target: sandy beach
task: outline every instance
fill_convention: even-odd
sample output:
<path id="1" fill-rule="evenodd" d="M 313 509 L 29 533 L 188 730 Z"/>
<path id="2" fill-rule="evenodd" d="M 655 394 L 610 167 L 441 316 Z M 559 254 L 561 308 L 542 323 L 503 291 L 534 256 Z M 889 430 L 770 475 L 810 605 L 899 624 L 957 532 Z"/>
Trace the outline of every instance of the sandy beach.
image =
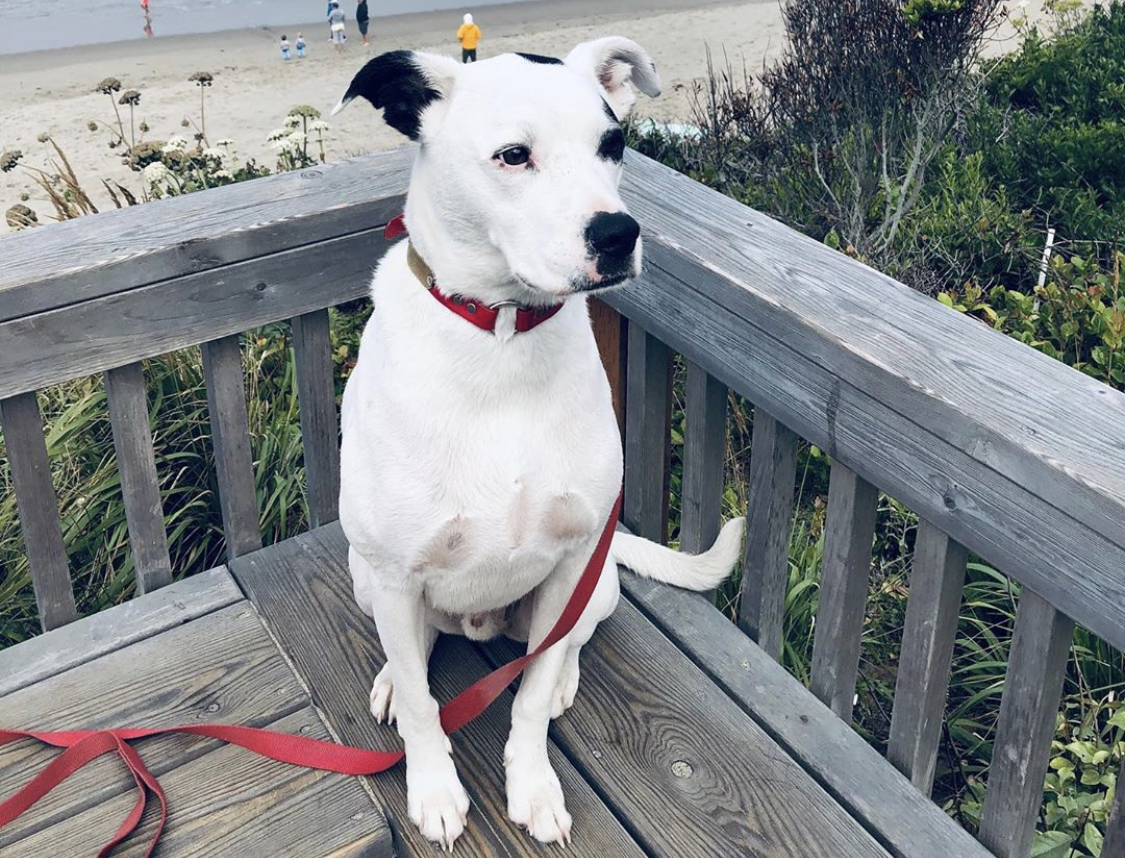
<path id="1" fill-rule="evenodd" d="M 43 166 L 50 148 L 36 139 L 45 131 L 65 150 L 81 182 L 99 206 L 111 204 L 100 183 L 106 177 L 138 190 L 140 177 L 122 164 L 117 150 L 110 150 L 106 131 L 88 131 L 88 123 L 115 120 L 109 97 L 95 92 L 94 85 L 109 75 L 142 94 L 134 121 L 150 126 L 146 139 L 163 140 L 174 133 L 189 137 L 194 130 L 180 127 L 183 119 L 199 122 L 199 90 L 187 78 L 200 69 L 214 74 L 214 84 L 206 93 L 206 130 L 209 141 L 233 138 L 238 155 L 272 167 L 275 159 L 266 137 L 295 105 L 309 104 L 327 114 L 354 73 L 368 57 L 385 50 L 407 47 L 454 54 L 458 14 L 443 11 L 372 19 L 372 48 L 366 53 L 351 22 L 346 50 L 337 55 L 329 44 L 324 23 L 166 37 L 0 56 L 0 103 L 4 104 L 0 149 L 22 149 L 26 166 Z M 485 34 L 480 57 L 516 50 L 559 56 L 581 41 L 613 33 L 636 39 L 654 55 L 666 87 L 661 99 L 640 101 L 640 115 L 673 122 L 690 118 L 694 82 L 706 75 L 709 52 L 717 65 L 756 72 L 783 47 L 784 33 L 778 0 L 734 4 L 683 0 L 558 0 L 479 8 L 475 12 Z M 384 126 L 377 112 L 360 102 L 331 121 L 327 151 L 329 160 L 402 145 L 404 138 Z M 0 204 L 5 210 L 26 193 L 43 220 L 52 212 L 26 171 L 18 169 L 0 175 Z M 306 59 L 283 62 L 276 44 L 283 31 L 293 41 L 300 30 L 310 45 Z"/>

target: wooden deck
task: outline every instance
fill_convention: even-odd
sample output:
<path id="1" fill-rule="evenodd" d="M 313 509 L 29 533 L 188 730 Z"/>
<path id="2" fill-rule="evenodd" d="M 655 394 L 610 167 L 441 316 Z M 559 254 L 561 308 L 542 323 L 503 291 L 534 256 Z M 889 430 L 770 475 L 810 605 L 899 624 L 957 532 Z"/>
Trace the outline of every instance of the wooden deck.
<path id="1" fill-rule="evenodd" d="M 583 653 L 583 679 L 576 705 L 552 727 L 550 752 L 574 818 L 574 841 L 566 852 L 576 858 L 741 855 L 772 858 L 882 858 L 946 854 L 950 841 L 963 844 L 963 856 L 986 854 L 848 729 L 829 737 L 833 756 L 850 758 L 873 787 L 901 782 L 891 805 L 905 797 L 914 821 L 882 830 L 838 802 L 796 743 L 792 751 L 769 731 L 776 718 L 813 731 L 835 718 L 711 606 L 695 595 L 647 584 L 626 574 L 626 596 Z M 399 747 L 394 728 L 377 725 L 367 710 L 368 689 L 384 658 L 372 622 L 353 603 L 343 532 L 336 523 L 234 560 L 232 564 L 58 630 L 0 654 L 0 723 L 52 729 L 213 721 L 263 726 L 375 748 Z M 428 856 L 440 853 L 407 822 L 404 769 L 361 780 L 282 765 L 212 741 L 178 736 L 146 740 L 138 749 L 168 790 L 172 813 L 160 856 Z M 11 828 L 0 830 L 0 852 L 7 858 L 90 855 L 108 838 L 132 802 L 132 782 L 117 760 L 104 757 L 66 783 Z M 455 848 L 464 857 L 540 856 L 546 851 L 506 819 L 502 759 L 511 694 L 454 738 L 456 762 L 473 804 L 468 829 Z M 516 651 L 509 641 L 480 646 L 452 637 L 439 644 L 430 669 L 436 695 L 446 700 Z M 0 748 L 0 796 L 11 793 L 55 752 L 28 743 Z M 689 641 L 681 651 L 677 618 L 708 638 L 704 663 Z M 116 855 L 142 855 L 153 823 L 151 810 L 145 824 Z M 742 684 L 706 673 L 725 664 L 746 679 Z M 652 620 L 662 616 L 672 621 L 663 632 Z"/>

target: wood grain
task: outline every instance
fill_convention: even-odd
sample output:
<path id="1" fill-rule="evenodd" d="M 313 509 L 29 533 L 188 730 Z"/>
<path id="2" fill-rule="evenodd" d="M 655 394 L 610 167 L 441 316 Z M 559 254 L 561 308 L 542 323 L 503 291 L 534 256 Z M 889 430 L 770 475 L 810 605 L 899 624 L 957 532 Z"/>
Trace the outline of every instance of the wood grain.
<path id="1" fill-rule="evenodd" d="M 993 858 L 989 853 L 937 806 L 919 792 L 869 744 L 719 612 L 692 593 L 655 583 L 621 570 L 622 585 L 627 597 L 757 724 L 858 820 L 897 858 Z"/>
<path id="2" fill-rule="evenodd" d="M 626 431 L 624 442 L 624 490 L 623 519 L 634 532 L 658 543 L 666 543 L 668 523 L 667 509 L 668 491 L 667 487 L 671 373 L 671 353 L 665 345 L 631 320 L 628 324 Z"/>
<path id="3" fill-rule="evenodd" d="M 1005 681 L 980 827 L 980 840 L 1000 858 L 1026 858 L 1030 850 L 1037 817 L 1043 801 L 1043 783 L 1048 767 L 1051 740 L 1055 729 L 1074 623 L 1032 590 L 1025 588 L 1021 592 Z"/>
<path id="4" fill-rule="evenodd" d="M 155 592 L 125 602 L 0 651 L 0 698 L 12 692 L 227 606 L 242 599 L 242 595 L 225 567 L 219 567 L 172 584 Z"/>
<path id="5" fill-rule="evenodd" d="M 152 637 L 0 698 L 0 723 L 32 730 L 96 729 L 139 725 L 157 727 L 185 723 L 222 722 L 261 726 L 307 705 L 307 698 L 247 602 L 241 602 L 159 635 Z M 111 796 L 132 789 L 133 782 L 123 767 L 107 756 L 88 765 L 69 780 L 66 788 L 53 791 L 15 824 L 0 829 L 0 848 L 33 832 L 52 826 Z M 10 795 L 58 752 L 33 743 L 22 743 L 0 747 L 0 795 Z M 219 743 L 194 737 L 173 735 L 146 740 L 143 747 L 151 768 L 158 775 L 214 749 Z"/>
<path id="6" fill-rule="evenodd" d="M 887 757 L 926 796 L 932 789 L 945 710 L 952 654 L 957 631 L 968 553 L 964 547 L 951 540 L 923 518 L 919 524 L 910 579 L 910 587 L 897 674 Z"/>
<path id="7" fill-rule="evenodd" d="M 297 670 L 312 689 L 314 701 L 343 741 L 367 747 L 393 749 L 402 746 L 395 729 L 377 725 L 368 710 L 368 696 L 373 679 L 385 660 L 373 624 L 355 604 L 346 564 L 347 544 L 337 523 L 310 532 L 232 562 L 232 572 L 264 616 Z M 502 757 L 512 696 L 505 695 L 481 717 L 452 738 L 458 771 L 472 802 L 466 830 L 456 844 L 456 854 L 462 858 L 541 858 L 545 849 L 507 820 Z M 552 744 L 548 752 L 562 783 L 574 821 L 574 837 L 566 853 L 580 858 L 642 858 L 642 852 L 559 750 Z M 431 663 L 430 686 L 438 700 L 445 701 L 488 672 L 487 664 L 464 639 L 441 639 Z M 435 856 L 445 853 L 423 839 L 407 817 L 404 770 L 399 767 L 368 782 L 391 821 L 400 855 Z"/>
<path id="8" fill-rule="evenodd" d="M 338 502 L 340 487 L 339 453 L 340 449 L 339 424 L 335 395 L 334 366 L 331 351 L 329 313 L 326 309 L 296 317 L 291 321 L 298 388 L 310 527 L 318 527 L 338 519 Z"/>
<path id="9" fill-rule="evenodd" d="M 689 362 L 687 366 L 684 453 L 680 547 L 688 553 L 699 554 L 711 547 L 720 530 L 726 443 L 727 389 L 698 366 Z"/>
<path id="10" fill-rule="evenodd" d="M 738 625 L 769 655 L 777 661 L 781 660 L 784 631 L 784 604 L 789 578 L 789 549 L 795 488 L 797 436 L 761 407 L 755 407 L 748 491 L 747 534 L 743 567 Z"/>
<path id="11" fill-rule="evenodd" d="M 172 574 L 154 453 L 143 369 L 141 363 L 133 363 L 105 372 L 104 382 L 124 503 L 137 582 L 137 591 L 141 595 L 172 583 Z"/>
<path id="12" fill-rule="evenodd" d="M 262 547 L 243 377 L 239 335 L 234 335 L 202 344 L 201 350 L 212 434 L 212 441 L 228 558 L 232 559 Z"/>
<path id="13" fill-rule="evenodd" d="M 610 384 L 614 410 L 618 420 L 619 430 L 623 439 L 626 432 L 626 384 L 627 324 L 625 319 L 615 310 L 597 298 L 590 298 L 589 303 L 590 319 L 598 349 Z"/>
<path id="14" fill-rule="evenodd" d="M 810 691 L 842 719 L 850 723 L 853 709 L 878 503 L 878 489 L 836 461 L 831 470 L 827 517 L 811 672 Z"/>
<path id="15" fill-rule="evenodd" d="M 1125 788 L 1116 792 L 1114 803 L 1107 824 L 1101 858 L 1125 858 Z M 1124 759 L 1117 780 L 1117 784 L 1125 784 L 1125 761 Z"/>
<path id="16" fill-rule="evenodd" d="M 58 509 L 46 447 L 43 424 L 35 393 L 31 392 L 0 400 L 0 429 L 3 435 L 20 517 L 20 526 L 30 566 L 41 627 L 45 632 L 76 620 L 77 614 L 69 572 L 68 560 L 61 532 Z"/>

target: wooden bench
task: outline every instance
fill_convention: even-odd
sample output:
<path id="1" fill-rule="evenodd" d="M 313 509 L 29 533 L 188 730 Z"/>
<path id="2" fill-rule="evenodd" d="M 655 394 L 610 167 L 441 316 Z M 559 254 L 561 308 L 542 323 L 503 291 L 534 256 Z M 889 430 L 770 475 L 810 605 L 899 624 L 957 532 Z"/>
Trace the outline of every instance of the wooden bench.
<path id="1" fill-rule="evenodd" d="M 626 450 L 624 526 L 653 539 L 666 539 L 669 375 L 673 351 L 688 362 L 680 545 L 691 552 L 710 544 L 720 525 L 727 391 L 755 403 L 748 534 L 738 625 L 698 596 L 623 575 L 625 598 L 587 649 L 577 705 L 551 727 L 550 751 L 576 822 L 570 856 L 828 858 L 1028 858 L 1074 623 L 1120 649 L 1125 639 L 1125 397 L 649 160 L 629 154 L 625 197 L 646 231 L 646 273 L 595 307 L 595 326 L 620 409 Z M 0 653 L 0 727 L 60 728 L 215 721 L 274 727 L 371 747 L 398 748 L 394 730 L 374 724 L 366 694 L 384 658 L 373 626 L 354 606 L 337 516 L 338 430 L 327 308 L 365 296 L 372 268 L 386 248 L 380 229 L 403 205 L 411 152 L 402 150 L 186 196 L 0 238 L 0 420 L 44 634 Z M 287 767 L 208 741 L 174 735 L 137 745 L 170 794 L 170 823 L 161 856 L 425 856 L 438 854 L 406 820 L 403 769 L 363 780 Z M 103 373 L 140 596 L 96 615 L 78 619 L 35 391 L 93 373 Z M 970 551 L 1023 585 L 978 841 L 930 802 L 962 586 Z M 201 347 L 228 558 L 226 566 L 173 583 L 152 443 L 143 360 L 197 344 Z M 248 329 L 287 320 L 292 324 L 311 531 L 265 548 L 260 534 L 239 336 Z M 879 490 L 921 516 L 886 759 L 850 728 Z M 779 665 L 798 437 L 822 447 L 832 458 L 821 590 L 809 689 Z M 0 835 L 3 856 L 92 855 L 132 802 L 128 775 L 108 757 L 91 765 Z M 540 856 L 545 850 L 506 820 L 501 761 L 510 697 L 453 738 L 456 758 L 473 805 L 460 856 Z M 516 651 L 507 641 L 481 647 L 459 638 L 440 643 L 431 668 L 435 694 L 446 699 Z M 0 748 L 0 797 L 13 792 L 52 752 L 19 742 Z M 1125 857 L 1120 794 L 1103 856 Z M 141 855 L 148 820 L 117 854 Z"/>

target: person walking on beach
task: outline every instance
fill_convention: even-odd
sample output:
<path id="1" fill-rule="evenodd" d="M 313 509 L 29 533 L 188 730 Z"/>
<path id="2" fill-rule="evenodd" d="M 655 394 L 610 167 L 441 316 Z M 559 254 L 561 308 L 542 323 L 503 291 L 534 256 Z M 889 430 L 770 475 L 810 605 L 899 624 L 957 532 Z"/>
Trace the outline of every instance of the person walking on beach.
<path id="1" fill-rule="evenodd" d="M 330 12 L 329 16 L 330 30 L 335 49 L 338 53 L 343 49 L 345 36 L 345 25 L 346 17 L 337 0 L 333 0 L 330 4 Z"/>
<path id="2" fill-rule="evenodd" d="M 369 22 L 369 13 L 367 0 L 358 0 L 355 17 L 365 48 L 369 46 L 368 34 Z"/>
<path id="3" fill-rule="evenodd" d="M 482 35 L 480 28 L 475 24 L 471 13 L 466 13 L 463 17 L 463 24 L 458 28 L 457 36 L 462 48 L 462 59 L 463 63 L 477 62 L 477 48 Z"/>
<path id="4" fill-rule="evenodd" d="M 296 51 L 298 59 L 302 59 L 305 57 L 306 43 L 301 33 L 299 31 L 295 44 Z"/>
<path id="5" fill-rule="evenodd" d="M 280 49 L 284 61 L 290 61 L 290 44 L 286 35 L 282 34 L 280 41 Z"/>

